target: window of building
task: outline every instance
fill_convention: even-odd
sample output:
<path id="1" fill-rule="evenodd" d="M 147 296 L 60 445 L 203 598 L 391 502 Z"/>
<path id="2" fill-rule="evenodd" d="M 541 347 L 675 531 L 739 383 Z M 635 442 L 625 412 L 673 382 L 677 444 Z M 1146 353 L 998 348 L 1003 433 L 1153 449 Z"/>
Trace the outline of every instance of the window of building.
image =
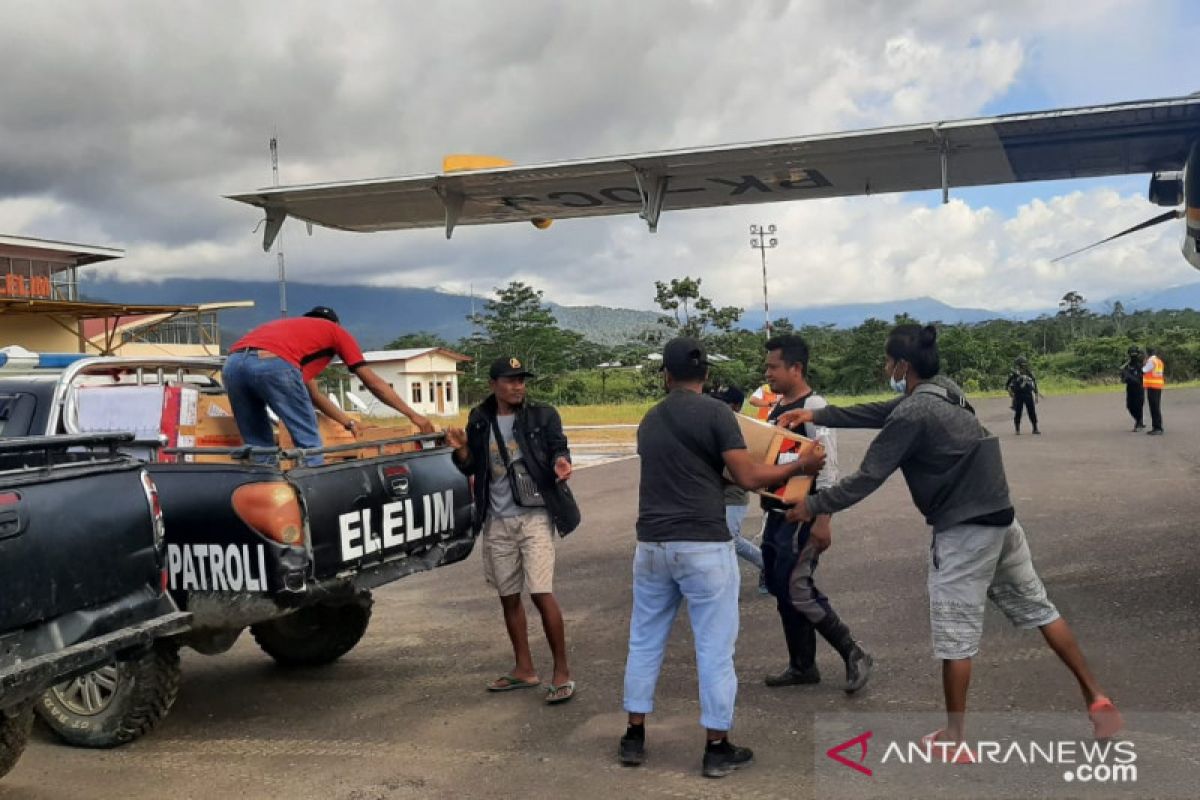
<path id="1" fill-rule="evenodd" d="M 453 402 L 453 382 L 447 382 L 445 385 L 445 398 L 447 402 Z"/>
<path id="2" fill-rule="evenodd" d="M 419 403 L 423 402 L 422 397 L 422 384 L 418 382 L 414 382 L 412 385 L 412 403 Z"/>

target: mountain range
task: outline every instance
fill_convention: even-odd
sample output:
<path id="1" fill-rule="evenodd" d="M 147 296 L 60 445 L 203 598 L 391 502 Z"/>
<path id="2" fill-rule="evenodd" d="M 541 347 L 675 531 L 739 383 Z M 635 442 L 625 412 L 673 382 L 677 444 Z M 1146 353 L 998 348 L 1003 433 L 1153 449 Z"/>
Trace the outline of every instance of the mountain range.
<path id="1" fill-rule="evenodd" d="M 404 333 L 427 331 L 454 342 L 472 333 L 468 317 L 473 307 L 482 308 L 481 299 L 429 289 L 287 283 L 288 312 L 294 316 L 317 304 L 333 307 L 365 349 L 377 349 Z M 227 343 L 240 334 L 279 315 L 278 283 L 204 279 L 169 279 L 158 282 L 127 282 L 91 276 L 81 281 L 81 293 L 90 300 L 136 304 L 191 304 L 235 300 L 254 300 L 255 308 L 222 311 L 220 317 L 223 338 Z M 899 301 L 772 309 L 772 318 L 788 317 L 795 326 L 812 325 L 856 326 L 869 317 L 891 321 L 898 314 L 906 313 L 920 320 L 948 323 L 970 323 L 999 318 L 1021 320 L 1057 312 L 1057 307 L 1010 313 L 952 306 L 927 296 Z M 548 303 L 560 325 L 600 344 L 617 345 L 636 337 L 641 331 L 655 327 L 661 315 L 651 311 L 594 306 L 568 306 Z M 1200 281 L 1088 305 L 1103 314 L 1119 299 L 1127 311 L 1165 309 L 1200 308 Z M 763 316 L 757 308 L 748 308 L 742 319 L 743 327 L 760 327 Z"/>

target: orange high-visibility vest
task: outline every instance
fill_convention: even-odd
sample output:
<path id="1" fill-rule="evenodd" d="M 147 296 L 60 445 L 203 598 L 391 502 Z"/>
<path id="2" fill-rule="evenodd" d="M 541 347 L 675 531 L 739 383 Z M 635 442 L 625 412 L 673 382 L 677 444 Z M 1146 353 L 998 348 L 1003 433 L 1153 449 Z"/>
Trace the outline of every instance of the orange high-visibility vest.
<path id="1" fill-rule="evenodd" d="M 1149 360 L 1152 362 L 1152 368 L 1150 372 L 1143 373 L 1143 386 L 1147 389 L 1157 389 L 1161 390 L 1165 387 L 1164 366 L 1164 362 L 1156 356 L 1151 356 Z"/>
<path id="2" fill-rule="evenodd" d="M 765 384 L 761 387 L 762 399 L 769 403 L 774 404 L 779 397 L 771 390 L 769 384 Z M 768 419 L 772 409 L 769 407 L 761 407 L 757 409 L 757 419 L 764 421 Z"/>

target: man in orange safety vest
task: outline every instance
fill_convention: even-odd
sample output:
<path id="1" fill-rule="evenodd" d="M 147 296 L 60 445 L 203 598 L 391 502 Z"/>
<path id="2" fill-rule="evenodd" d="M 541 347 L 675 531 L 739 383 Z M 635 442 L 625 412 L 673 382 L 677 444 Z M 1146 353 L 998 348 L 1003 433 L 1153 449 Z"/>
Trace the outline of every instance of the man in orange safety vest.
<path id="1" fill-rule="evenodd" d="M 1147 348 L 1147 358 L 1142 368 L 1142 380 L 1151 414 L 1152 426 L 1149 435 L 1163 435 L 1163 428 L 1161 410 L 1161 397 L 1165 384 L 1165 363 L 1158 357 L 1155 348 Z"/>

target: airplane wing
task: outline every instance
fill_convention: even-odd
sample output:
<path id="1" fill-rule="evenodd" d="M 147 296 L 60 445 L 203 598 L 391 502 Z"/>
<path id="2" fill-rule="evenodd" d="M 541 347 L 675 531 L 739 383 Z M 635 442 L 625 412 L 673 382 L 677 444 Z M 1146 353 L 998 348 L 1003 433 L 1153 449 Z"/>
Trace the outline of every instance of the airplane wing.
<path id="1" fill-rule="evenodd" d="M 1200 94 L 1186 97 L 924 124 L 722 146 L 459 172 L 263 189 L 229 197 L 264 209 L 268 220 L 263 249 L 268 249 L 286 216 L 338 230 L 367 231 L 445 227 L 447 238 L 456 226 L 638 213 L 654 231 L 662 211 L 781 201 L 935 189 L 984 185 L 1179 170 L 1184 165 L 1192 142 L 1200 138 Z"/>

